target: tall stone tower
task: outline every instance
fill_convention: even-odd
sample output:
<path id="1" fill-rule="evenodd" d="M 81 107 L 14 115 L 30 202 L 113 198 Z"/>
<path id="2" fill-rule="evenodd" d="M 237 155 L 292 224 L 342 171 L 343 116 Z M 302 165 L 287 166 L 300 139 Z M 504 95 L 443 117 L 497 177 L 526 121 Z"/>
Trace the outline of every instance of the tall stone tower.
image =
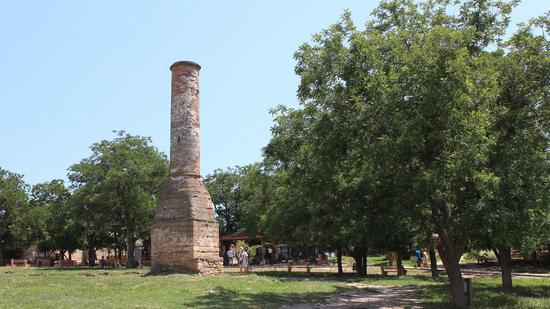
<path id="1" fill-rule="evenodd" d="M 199 75 L 200 65 L 190 61 L 181 61 L 173 64 L 170 68 L 172 72 L 171 114 L 170 170 L 169 181 L 167 186 L 160 196 L 156 211 L 152 233 L 151 264 L 152 271 L 167 271 L 187 273 L 215 274 L 221 271 L 222 265 L 219 255 L 219 235 L 218 224 L 214 218 L 213 207 L 210 196 L 200 178 L 200 131 L 199 108 Z"/>

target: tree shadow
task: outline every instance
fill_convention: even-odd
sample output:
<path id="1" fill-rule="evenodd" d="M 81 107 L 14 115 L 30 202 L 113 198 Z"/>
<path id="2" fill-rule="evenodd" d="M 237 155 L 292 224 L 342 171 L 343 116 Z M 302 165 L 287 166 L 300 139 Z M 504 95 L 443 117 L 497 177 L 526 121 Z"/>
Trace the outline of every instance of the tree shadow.
<path id="1" fill-rule="evenodd" d="M 519 266 L 514 266 L 512 271 L 514 272 L 512 273 L 522 273 L 541 274 L 550 274 L 550 267 L 539 266 L 521 265 Z"/>
<path id="2" fill-rule="evenodd" d="M 150 277 L 148 276 L 157 277 L 166 276 L 170 275 L 179 274 L 190 275 L 194 275 L 191 273 L 184 273 L 172 271 L 153 271 L 151 270 L 147 272 L 142 274 L 143 277 Z"/>
<path id="3" fill-rule="evenodd" d="M 108 269 L 101 269 L 95 268 L 97 269 L 92 268 L 70 267 L 57 268 L 59 267 L 31 267 L 33 268 L 28 268 L 28 270 L 34 270 L 52 272 L 66 272 L 85 271 L 94 271 L 101 270 L 105 271 Z"/>
<path id="4" fill-rule="evenodd" d="M 313 305 L 323 303 L 331 296 L 342 293 L 358 289 L 353 287 L 349 287 L 334 286 L 335 290 L 330 292 L 318 292 L 300 293 L 292 292 L 284 293 L 262 292 L 258 293 L 248 292 L 243 293 L 242 291 L 238 292 L 221 287 L 217 287 L 214 291 L 210 291 L 208 294 L 196 298 L 192 301 L 184 304 L 185 307 L 196 308 L 280 308 L 281 306 L 295 304 L 309 304 Z"/>
<path id="5" fill-rule="evenodd" d="M 439 283 L 448 282 L 445 277 L 440 277 L 434 278 L 430 276 L 419 275 L 399 276 L 392 275 L 388 276 L 383 276 L 379 274 L 370 274 L 365 276 L 361 276 L 351 273 L 345 273 L 341 274 L 335 273 L 325 273 L 317 272 L 313 273 L 297 272 L 294 273 L 290 272 L 278 272 L 256 272 L 255 275 L 260 276 L 265 276 L 279 279 L 280 280 L 296 280 L 305 279 L 324 280 L 350 283 L 366 281 L 370 284 L 376 284 L 377 281 L 384 281 L 385 283 L 395 281 L 396 285 L 401 281 L 411 279 L 415 281 L 431 283 Z"/>
<path id="6" fill-rule="evenodd" d="M 264 272 L 254 272 L 255 275 L 260 276 L 264 276 L 274 278 L 281 280 L 294 280 L 307 279 L 328 280 L 341 281 L 343 282 L 358 276 L 354 274 L 345 273 L 347 274 L 327 273 L 317 272 L 313 273 L 299 272 L 293 272 L 271 271 L 266 271 Z"/>
<path id="7" fill-rule="evenodd" d="M 521 298 L 536 299 L 550 299 L 550 288 L 546 285 L 542 284 L 538 285 L 520 286 L 514 287 L 512 292 L 508 293 L 504 293 L 499 285 L 497 285 L 474 281 L 473 290 L 473 298 L 472 303 L 474 308 L 495 308 L 499 307 L 514 308 L 521 308 L 525 307 Z M 428 308 L 453 308 L 451 297 L 449 284 L 423 286 L 419 287 L 422 297 L 426 302 L 421 305 Z"/>

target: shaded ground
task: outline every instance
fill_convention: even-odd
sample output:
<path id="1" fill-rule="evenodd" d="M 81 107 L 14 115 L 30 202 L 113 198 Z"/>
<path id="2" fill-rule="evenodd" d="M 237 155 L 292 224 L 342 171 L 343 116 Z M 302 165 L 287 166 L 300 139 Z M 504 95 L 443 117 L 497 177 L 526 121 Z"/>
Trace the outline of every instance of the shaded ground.
<path id="1" fill-rule="evenodd" d="M 421 304 L 421 295 L 417 287 L 411 285 L 405 286 L 385 286 L 365 285 L 355 284 L 356 289 L 347 291 L 334 295 L 329 298 L 322 304 L 295 304 L 281 307 L 281 308 L 294 309 L 327 308 L 416 308 L 424 308 Z"/>
<path id="2" fill-rule="evenodd" d="M 523 266 L 514 266 L 512 270 L 512 274 L 513 278 L 550 278 L 550 267 L 534 267 L 525 265 Z M 467 264 L 462 264 L 462 273 L 477 276 L 481 275 L 484 276 L 490 275 L 491 276 L 501 276 L 501 270 L 498 265 L 490 264 L 484 264 L 471 263 Z M 445 270 L 442 267 L 441 270 Z"/>

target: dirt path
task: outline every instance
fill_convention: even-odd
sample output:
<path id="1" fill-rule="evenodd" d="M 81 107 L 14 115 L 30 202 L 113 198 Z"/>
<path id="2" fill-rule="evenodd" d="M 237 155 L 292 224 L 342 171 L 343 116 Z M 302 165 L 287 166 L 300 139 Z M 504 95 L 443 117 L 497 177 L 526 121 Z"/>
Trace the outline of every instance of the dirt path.
<path id="1" fill-rule="evenodd" d="M 333 295 L 322 304 L 297 304 L 280 307 L 286 309 L 337 308 L 423 308 L 420 304 L 420 297 L 419 292 L 415 286 L 381 286 L 367 285 L 349 284 L 352 286 L 358 288 L 356 289 Z"/>

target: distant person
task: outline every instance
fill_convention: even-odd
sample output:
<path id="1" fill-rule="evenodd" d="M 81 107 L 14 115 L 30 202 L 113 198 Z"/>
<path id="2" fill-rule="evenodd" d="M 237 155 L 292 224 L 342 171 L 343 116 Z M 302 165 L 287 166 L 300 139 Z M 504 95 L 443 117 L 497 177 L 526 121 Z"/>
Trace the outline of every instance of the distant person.
<path id="1" fill-rule="evenodd" d="M 111 261 L 109 256 L 107 256 L 107 258 L 105 260 L 106 268 L 111 268 Z"/>
<path id="2" fill-rule="evenodd" d="M 100 268 L 104 269 L 106 265 L 105 266 L 106 262 L 105 258 L 103 255 L 100 260 Z"/>
<path id="3" fill-rule="evenodd" d="M 233 247 L 231 244 L 231 246 L 227 252 L 228 263 L 230 267 L 231 266 L 233 265 L 234 252 L 233 251 Z"/>
<path id="4" fill-rule="evenodd" d="M 429 268 L 428 264 L 429 258 L 428 254 L 426 250 L 423 250 L 423 254 L 422 261 L 423 268 Z"/>
<path id="5" fill-rule="evenodd" d="M 248 254 L 246 249 L 244 249 L 241 254 L 241 259 L 240 272 L 241 274 L 246 273 L 248 273 L 249 269 L 249 259 Z"/>
<path id="6" fill-rule="evenodd" d="M 267 251 L 268 253 L 269 259 L 268 257 L 269 264 L 273 264 L 274 256 L 273 257 L 274 253 L 272 247 L 269 247 Z"/>
<path id="7" fill-rule="evenodd" d="M 243 249 L 244 251 L 243 247 L 240 247 L 240 248 L 236 256 L 237 260 L 237 264 L 240 265 L 241 265 L 242 257 Z"/>
<path id="8" fill-rule="evenodd" d="M 419 249 L 418 248 L 415 252 L 416 259 L 417 259 L 415 268 L 422 267 L 422 251 Z"/>

